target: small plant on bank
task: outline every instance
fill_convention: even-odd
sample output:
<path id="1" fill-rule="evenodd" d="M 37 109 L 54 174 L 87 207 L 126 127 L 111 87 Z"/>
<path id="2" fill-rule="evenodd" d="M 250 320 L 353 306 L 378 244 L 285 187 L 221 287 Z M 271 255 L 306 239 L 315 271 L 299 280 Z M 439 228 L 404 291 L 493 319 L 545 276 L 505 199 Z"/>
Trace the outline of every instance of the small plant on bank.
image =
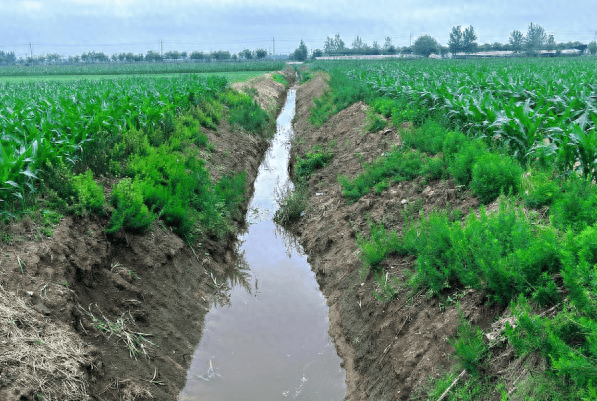
<path id="1" fill-rule="evenodd" d="M 282 188 L 276 189 L 275 192 L 276 201 L 279 207 L 274 214 L 274 221 L 283 226 L 287 225 L 301 217 L 301 216 L 309 206 L 308 197 L 308 189 L 306 184 L 302 182 L 298 182 L 292 189 L 291 183 Z"/>
<path id="2" fill-rule="evenodd" d="M 329 147 L 320 147 L 316 144 L 311 151 L 305 154 L 304 158 L 298 157 L 296 158 L 295 167 L 295 175 L 299 181 L 304 181 L 311 177 L 315 170 L 325 167 L 333 157 L 333 152 L 332 150 L 333 144 L 330 144 Z"/>
<path id="3" fill-rule="evenodd" d="M 457 329 L 457 335 L 453 338 L 447 340 L 455 349 L 457 358 L 463 369 L 471 374 L 475 375 L 479 374 L 478 368 L 488 348 L 484 341 L 483 331 L 478 327 L 472 326 L 468 320 L 464 317 L 463 312 L 459 310 L 460 315 L 458 328 Z M 457 308 L 459 309 L 459 304 L 457 304 Z"/>
<path id="4" fill-rule="evenodd" d="M 389 277 L 389 274 L 382 269 L 379 273 L 375 270 L 374 274 L 377 282 L 380 287 L 380 291 L 373 290 L 373 294 L 375 298 L 379 301 L 383 303 L 390 302 L 394 300 L 398 297 L 398 293 L 395 288 L 399 285 L 400 282 L 398 278 L 394 277 Z"/>
<path id="5" fill-rule="evenodd" d="M 276 82 L 283 84 L 286 87 L 288 87 L 288 82 L 286 78 L 283 74 L 275 73 L 273 74 L 272 75 L 272 79 Z"/>

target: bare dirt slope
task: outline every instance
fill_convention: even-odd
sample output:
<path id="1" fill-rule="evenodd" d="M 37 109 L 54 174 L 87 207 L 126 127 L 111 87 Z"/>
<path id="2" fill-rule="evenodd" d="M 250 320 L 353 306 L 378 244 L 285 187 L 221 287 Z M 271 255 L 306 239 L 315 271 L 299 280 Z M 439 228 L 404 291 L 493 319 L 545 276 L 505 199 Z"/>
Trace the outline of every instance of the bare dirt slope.
<path id="1" fill-rule="evenodd" d="M 410 398 L 417 387 L 442 369 L 449 368 L 453 361 L 447 357 L 454 351 L 446 339 L 456 334 L 459 314 L 453 303 L 429 298 L 422 292 L 409 299 L 406 286 L 397 300 L 383 304 L 373 296 L 373 291 L 380 289 L 372 273 L 364 279 L 360 276 L 361 264 L 355 240 L 357 231 L 368 234 L 367 215 L 375 222 L 383 221 L 386 226 L 400 230 L 404 223 L 404 212 L 416 213 L 423 208 L 426 212 L 436 207 L 452 209 L 460 208 L 466 214 L 469 208 L 478 206 L 477 200 L 466 194 L 458 191 L 452 181 L 425 182 L 420 178 L 410 182 L 395 183 L 380 194 L 372 193 L 349 205 L 344 199 L 337 178 L 340 173 L 352 177 L 362 170 L 361 158 L 364 163 L 371 161 L 400 141 L 398 130 L 394 127 L 373 133 L 364 132 L 367 106 L 361 103 L 355 104 L 337 114 L 317 130 L 307 121 L 314 98 L 320 95 L 327 88 L 326 76 L 316 75 L 312 80 L 302 85 L 297 92 L 297 112 L 292 157 L 302 156 L 315 145 L 327 145 L 334 139 L 333 158 L 329 165 L 319 171 L 308 181 L 310 209 L 291 229 L 299 235 L 300 242 L 309 256 L 309 261 L 330 307 L 330 332 L 347 373 L 347 400 L 405 400 Z M 468 319 L 486 329 L 502 309 L 484 306 L 484 295 L 472 290 L 451 289 L 451 299 L 459 298 L 462 311 Z M 393 256 L 380 265 L 391 276 L 403 278 L 412 269 L 413 259 Z"/>
<path id="2" fill-rule="evenodd" d="M 181 238 L 156 223 L 146 235 L 133 235 L 121 232 L 109 237 L 104 231 L 108 218 L 70 216 L 63 219 L 55 229 L 52 238 L 45 237 L 28 218 L 9 229 L 14 241 L 0 244 L 0 356 L 0 399 L 4 401 L 47 400 L 175 400 L 186 381 L 187 369 L 203 331 L 204 317 L 210 306 L 211 274 L 225 274 L 235 257 L 235 237 L 202 239 L 192 250 Z M 224 122 L 217 131 L 207 133 L 216 150 L 206 156 L 215 179 L 226 173 L 246 171 L 249 193 L 268 144 L 265 140 L 234 130 Z M 260 101 L 274 111 L 279 110 L 285 101 L 285 87 L 266 78 L 251 83 Z"/>

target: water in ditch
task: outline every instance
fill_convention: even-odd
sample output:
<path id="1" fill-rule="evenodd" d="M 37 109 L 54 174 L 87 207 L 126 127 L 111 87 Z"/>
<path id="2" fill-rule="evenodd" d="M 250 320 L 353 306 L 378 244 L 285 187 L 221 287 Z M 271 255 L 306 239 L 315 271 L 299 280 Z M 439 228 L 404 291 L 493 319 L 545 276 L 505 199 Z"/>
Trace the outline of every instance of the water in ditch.
<path id="1" fill-rule="evenodd" d="M 295 111 L 295 89 L 290 89 L 286 103 L 277 120 L 277 132 L 265 160 L 260 167 L 247 217 L 249 228 L 240 239 L 239 259 L 235 279 L 228 283 L 230 289 L 223 302 L 217 303 L 205 317 L 205 328 L 200 344 L 196 350 L 188 373 L 186 386 L 179 396 L 179 401 L 198 400 L 222 401 L 315 400 L 338 401 L 343 399 L 345 392 L 345 372 L 340 366 L 341 361 L 328 334 L 328 308 L 304 254 L 272 219 L 276 208 L 275 190 L 288 182 L 287 169 L 292 128 L 291 122 Z"/>

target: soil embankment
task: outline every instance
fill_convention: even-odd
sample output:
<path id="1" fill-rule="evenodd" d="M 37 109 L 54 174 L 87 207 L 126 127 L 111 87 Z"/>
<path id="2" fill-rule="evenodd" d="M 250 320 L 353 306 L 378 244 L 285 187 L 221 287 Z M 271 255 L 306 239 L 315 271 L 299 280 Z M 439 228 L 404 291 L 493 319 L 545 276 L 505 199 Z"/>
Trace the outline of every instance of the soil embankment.
<path id="1" fill-rule="evenodd" d="M 357 232 L 368 234 L 367 219 L 384 223 L 387 228 L 402 229 L 405 215 L 439 208 L 468 210 L 479 205 L 477 200 L 459 191 L 452 180 L 427 183 L 420 177 L 412 181 L 393 184 L 379 194 L 372 192 L 353 204 L 347 204 L 337 179 L 340 174 L 353 177 L 369 162 L 400 142 L 399 130 L 395 127 L 372 133 L 364 130 L 367 107 L 363 102 L 355 104 L 335 115 L 320 128 L 314 128 L 308 119 L 314 98 L 320 96 L 327 87 L 326 76 L 317 74 L 297 90 L 297 113 L 294 127 L 296 136 L 291 153 L 291 163 L 298 156 L 302 157 L 316 145 L 327 146 L 333 143 L 333 159 L 326 167 L 316 172 L 309 180 L 309 210 L 292 227 L 309 257 L 309 261 L 330 307 L 330 332 L 346 372 L 347 387 L 346 400 L 406 400 L 431 375 L 438 375 L 441 369 L 449 368 L 452 362 L 448 357 L 454 351 L 446 339 L 456 334 L 459 313 L 454 304 L 419 293 L 408 299 L 407 283 L 397 299 L 388 303 L 380 303 L 372 293 L 380 288 L 371 272 L 364 280 L 360 275 L 362 265 L 355 240 Z M 492 308 L 484 305 L 484 295 L 469 289 L 454 294 L 466 319 L 486 329 L 501 310 L 499 306 Z M 381 267 L 392 277 L 398 277 L 403 283 L 412 267 L 413 258 L 393 256 L 383 261 Z"/>
<path id="2" fill-rule="evenodd" d="M 145 235 L 133 235 L 122 231 L 109 237 L 105 232 L 107 217 L 68 217 L 63 219 L 55 229 L 52 238 L 46 238 L 28 218 L 11 228 L 10 236 L 16 240 L 0 245 L 0 318 L 5 325 L 0 350 L 4 360 L 0 361 L 0 399 L 8 401 L 42 399 L 83 399 L 106 400 L 174 400 L 185 383 L 191 357 L 202 335 L 205 315 L 210 306 L 209 299 L 213 277 L 223 274 L 234 258 L 234 234 L 223 239 L 203 238 L 192 250 L 180 237 L 156 223 Z M 217 131 L 206 131 L 215 149 L 205 156 L 213 177 L 246 171 L 249 193 L 268 145 L 268 141 L 234 130 L 224 121 Z M 252 81 L 248 84 L 260 105 L 266 105 L 270 112 L 277 113 L 285 101 L 284 85 L 274 82 L 269 75 Z M 39 392 L 40 384 L 47 389 L 46 395 Z M 250 192 L 242 210 L 244 217 Z"/>

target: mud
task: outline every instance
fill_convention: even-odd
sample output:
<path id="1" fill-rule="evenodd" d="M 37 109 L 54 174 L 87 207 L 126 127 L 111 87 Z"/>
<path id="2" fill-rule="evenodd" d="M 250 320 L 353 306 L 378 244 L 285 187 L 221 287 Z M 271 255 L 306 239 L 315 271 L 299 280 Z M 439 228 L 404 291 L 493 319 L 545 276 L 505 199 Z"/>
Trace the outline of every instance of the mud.
<path id="1" fill-rule="evenodd" d="M 23 301 L 27 308 L 26 315 L 58 326 L 81 348 L 73 351 L 84 357 L 80 367 L 65 375 L 42 371 L 38 362 L 27 365 L 22 361 L 0 361 L 0 400 L 33 400 L 38 391 L 32 383 L 25 380 L 37 366 L 36 374 L 45 376 L 47 388 L 65 385 L 77 386 L 77 399 L 106 400 L 175 400 L 185 384 L 191 357 L 202 336 L 205 315 L 210 308 L 209 295 L 213 290 L 211 274 L 223 274 L 235 257 L 235 235 L 223 239 L 205 238 L 192 249 L 181 239 L 156 223 L 146 235 L 133 235 L 121 232 L 113 236 L 105 235 L 107 218 L 70 216 L 63 219 L 55 229 L 52 239 L 41 235 L 39 228 L 27 218 L 9 230 L 15 241 L 0 245 L 0 285 L 7 294 Z M 268 146 L 267 141 L 235 131 L 224 122 L 217 131 L 206 132 L 216 149 L 206 158 L 215 179 L 226 173 L 246 171 L 249 185 L 245 213 L 257 172 Z M 252 82 L 259 98 L 273 111 L 281 109 L 285 99 L 285 87 L 266 78 Z M 98 331 L 93 319 L 124 323 L 126 331 L 116 331 L 111 335 Z M 146 350 L 148 357 L 138 354 L 133 357 L 126 343 L 126 333 L 142 333 L 145 340 L 137 344 L 137 350 Z M 40 336 L 39 345 L 43 346 L 44 330 L 38 323 Z M 4 341 L 0 346 L 0 355 L 6 350 Z M 50 399 L 48 392 L 43 399 Z M 239 227 L 245 224 L 239 219 Z M 20 325 L 28 324 L 24 319 Z"/>
<path id="2" fill-rule="evenodd" d="M 355 104 L 337 114 L 317 130 L 308 121 L 313 100 L 327 88 L 326 76 L 317 74 L 297 90 L 297 114 L 294 126 L 296 135 L 291 153 L 293 157 L 302 156 L 315 145 L 335 141 L 333 161 L 308 180 L 310 207 L 302 218 L 291 227 L 298 236 L 330 308 L 330 332 L 346 373 L 347 391 L 345 400 L 407 400 L 431 376 L 436 376 L 455 362 L 450 357 L 454 350 L 446 340 L 457 332 L 459 313 L 452 300 L 458 299 L 465 317 L 486 330 L 502 310 L 500 306 L 487 307 L 484 293 L 458 288 L 449 289 L 439 298 L 431 298 L 422 292 L 408 298 L 406 284 L 397 300 L 383 304 L 372 295 L 379 287 L 372 273 L 363 280 L 360 276 L 361 265 L 355 240 L 357 231 L 368 234 L 367 217 L 400 231 L 404 223 L 403 212 L 429 211 L 434 208 L 461 209 L 465 214 L 480 204 L 470 194 L 459 192 L 453 181 L 426 182 L 420 178 L 410 182 L 395 183 L 380 194 L 371 193 L 352 204 L 346 203 L 337 180 L 339 174 L 354 177 L 362 168 L 362 163 L 370 162 L 400 141 L 399 130 L 395 127 L 372 133 L 364 131 L 367 106 L 362 103 Z M 413 258 L 393 256 L 382 262 L 381 267 L 391 276 L 400 278 L 402 282 L 413 266 Z"/>

